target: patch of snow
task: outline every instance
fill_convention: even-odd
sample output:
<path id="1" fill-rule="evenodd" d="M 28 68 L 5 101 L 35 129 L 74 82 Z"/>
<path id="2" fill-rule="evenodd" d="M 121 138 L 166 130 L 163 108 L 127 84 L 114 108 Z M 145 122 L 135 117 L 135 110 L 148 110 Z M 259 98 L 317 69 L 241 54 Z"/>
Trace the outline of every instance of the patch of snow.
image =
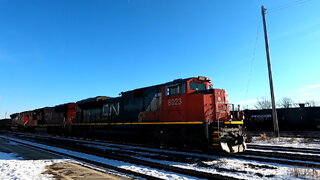
<path id="1" fill-rule="evenodd" d="M 224 175 L 223 171 L 235 171 L 232 173 L 236 178 L 253 179 L 298 179 L 305 178 L 316 179 L 319 177 L 310 175 L 305 175 L 298 178 L 294 173 L 295 171 L 306 172 L 315 172 L 316 175 L 319 174 L 320 176 L 320 171 L 319 169 L 299 167 L 284 165 L 273 163 L 269 163 L 247 160 L 228 158 L 222 158 L 217 160 L 211 161 L 206 161 L 201 163 L 209 165 L 206 167 L 201 167 L 204 165 L 194 164 L 190 164 L 189 167 L 190 169 L 194 169 L 205 172 L 219 172 Z M 188 168 L 188 166 L 184 166 L 184 168 Z"/>
<path id="2" fill-rule="evenodd" d="M 320 154 L 310 153 L 300 152 L 284 151 L 272 150 L 256 149 L 252 149 L 248 148 L 247 150 L 249 151 L 250 149 L 250 151 L 259 152 L 269 152 L 273 153 L 272 152 L 285 154 L 289 154 L 302 155 L 318 156 L 320 156 Z"/>
<path id="3" fill-rule="evenodd" d="M 196 178 L 185 175 L 182 175 L 177 173 L 167 172 L 162 170 L 158 170 L 156 171 L 148 167 L 144 167 L 135 165 L 123 165 L 118 167 L 129 170 L 136 172 L 137 172 L 149 175 L 163 179 L 170 180 L 188 180 L 195 179 L 199 180 L 199 178 Z"/>
<path id="4" fill-rule="evenodd" d="M 194 170 L 208 173 L 221 175 L 235 178 L 244 179 L 300 179 L 300 177 L 296 177 L 293 173 L 297 171 L 302 172 L 313 172 L 308 174 L 303 175 L 301 178 L 313 178 L 312 173 L 316 175 L 319 174 L 320 176 L 320 171 L 319 169 L 299 167 L 274 163 L 261 162 L 257 161 L 240 159 L 232 158 L 219 158 L 214 160 L 202 161 L 195 163 L 188 164 L 188 163 L 175 162 L 163 160 L 157 160 L 143 157 L 139 157 L 139 159 L 172 166 L 181 168 L 186 169 Z M 137 158 L 138 157 L 130 156 L 133 158 Z"/>
<path id="5" fill-rule="evenodd" d="M 251 157 L 264 159 L 269 160 L 280 160 L 289 162 L 300 163 L 307 163 L 311 164 L 320 165 L 320 163 L 318 162 L 309 161 L 303 160 L 305 161 L 299 160 L 293 160 L 281 158 L 270 157 L 262 156 L 264 157 L 260 156 L 250 155 L 240 154 L 239 157 L 243 156 L 244 157 Z M 275 164 L 277 164 L 276 162 Z"/>
<path id="6" fill-rule="evenodd" d="M 314 171 L 318 172 L 316 173 L 320 173 L 320 169 L 313 169 L 300 167 L 296 167 L 271 163 L 263 163 L 255 161 L 249 161 L 251 160 L 246 161 L 237 159 L 223 158 L 216 161 L 212 161 L 204 162 L 206 164 L 213 167 L 213 168 L 216 167 L 224 169 L 233 170 L 235 171 L 235 173 L 240 175 L 240 177 L 247 179 L 301 179 L 300 177 L 296 177 L 293 173 L 296 168 L 300 171 L 309 171 L 307 170 Z M 314 178 L 311 176 L 305 176 L 301 178 Z M 205 170 L 210 171 L 210 167 Z"/>
<path id="7" fill-rule="evenodd" d="M 162 160 L 158 160 L 142 157 L 138 158 L 149 161 L 158 163 L 165 164 L 177 167 L 205 172 L 214 174 L 218 174 L 231 177 L 245 179 L 292 179 L 315 178 L 306 174 L 299 177 L 293 174 L 295 171 L 308 172 L 314 172 L 320 174 L 319 169 L 308 168 L 298 167 L 293 166 L 274 163 L 261 162 L 242 159 L 228 158 L 221 158 L 217 156 L 211 155 L 184 152 L 180 152 L 169 150 L 158 149 L 138 147 L 126 145 L 120 145 L 110 144 L 113 148 L 107 147 L 109 143 L 102 143 L 101 141 L 101 145 L 88 145 L 93 147 L 108 150 L 108 149 L 119 150 L 124 150 L 128 151 L 132 150 L 136 153 L 143 155 L 144 152 L 137 152 L 143 150 L 151 151 L 155 153 L 161 153 L 180 154 L 194 156 L 203 158 L 207 158 L 210 160 L 203 162 L 190 164 L 186 163 L 175 162 Z M 310 162 L 308 161 L 304 161 L 281 159 L 283 160 L 295 162 Z M 264 157 L 262 158 L 273 160 L 282 158 L 276 158 Z M 207 164 L 209 167 L 204 167 L 200 164 Z M 251 156 L 249 155 L 242 155 L 245 156 Z M 313 162 L 311 162 L 317 164 L 319 163 Z M 232 170 L 235 172 L 230 172 Z M 130 157 L 137 158 L 132 156 Z"/>
<path id="8" fill-rule="evenodd" d="M 45 167 L 54 163 L 63 162 L 67 160 L 22 160 L 22 158 L 13 153 L 8 153 L 0 152 L 0 179 L 3 180 L 28 180 L 26 179 L 39 180 L 50 179 L 52 176 L 48 174 L 44 174 L 42 173 L 46 171 Z"/>
<path id="9" fill-rule="evenodd" d="M 136 172 L 140 172 L 145 174 L 148 175 L 165 179 L 172 180 L 170 179 L 180 180 L 199 179 L 189 176 L 180 174 L 157 169 L 144 166 L 140 165 L 137 165 L 121 161 L 113 160 L 92 155 L 78 152 L 50 146 L 45 145 L 28 141 L 13 138 L 4 136 L 0 136 L 0 138 L 12 140 L 19 142 L 28 144 L 57 152 L 64 153 L 72 156 L 81 157 L 81 158 L 101 163 L 129 170 L 132 170 Z"/>
<path id="10" fill-rule="evenodd" d="M 190 164 L 186 163 L 158 160 L 142 157 L 138 157 L 141 159 L 169 165 L 186 169 L 190 169 L 209 173 L 225 175 L 226 176 L 244 179 L 320 179 L 320 170 L 316 168 L 309 168 L 286 165 L 275 163 L 271 163 L 248 160 L 237 158 L 222 158 L 217 156 L 194 153 L 180 152 L 169 150 L 163 150 L 159 149 L 135 147 L 136 146 L 120 145 L 110 144 L 111 147 L 104 147 L 109 144 L 107 143 L 100 142 L 104 146 L 91 145 L 101 149 L 112 150 L 110 149 L 119 150 L 132 150 L 136 152 L 140 150 L 147 150 L 155 153 L 159 152 L 163 153 L 165 152 L 173 154 L 181 154 L 208 158 L 208 160 Z M 108 159 L 90 155 L 67 150 L 62 150 L 65 154 L 65 152 L 88 159 L 126 169 L 144 173 L 145 174 L 151 175 L 165 179 L 193 179 L 195 178 L 174 173 L 158 170 L 143 166 Z M 292 146 L 291 138 L 280 138 L 277 140 L 271 140 L 268 142 L 256 138 L 253 144 L 270 145 L 270 144 L 277 145 L 281 144 L 283 146 L 294 147 L 296 146 Z M 38 145 L 40 146 L 55 150 L 61 148 L 57 148 L 44 145 Z M 306 142 L 306 140 L 302 138 L 298 139 L 296 143 Z M 313 145 L 320 148 L 320 143 L 315 141 Z M 263 157 L 266 159 L 280 159 L 278 158 L 273 158 Z M 33 145 L 38 143 L 26 142 Z M 286 160 L 291 161 L 300 162 L 296 160 Z M 295 172 L 303 172 L 299 174 Z M 74 140 L 77 141 L 84 141 L 80 140 Z M 301 147 L 301 145 L 296 147 Z"/>
<path id="11" fill-rule="evenodd" d="M 302 148 L 311 149 L 315 149 L 320 150 L 320 143 L 318 140 L 309 138 L 295 138 L 289 137 L 291 138 L 286 137 L 272 138 L 262 138 L 257 136 L 253 136 L 255 137 L 252 137 L 252 142 L 247 144 L 258 145 L 272 145 L 286 147 Z"/>

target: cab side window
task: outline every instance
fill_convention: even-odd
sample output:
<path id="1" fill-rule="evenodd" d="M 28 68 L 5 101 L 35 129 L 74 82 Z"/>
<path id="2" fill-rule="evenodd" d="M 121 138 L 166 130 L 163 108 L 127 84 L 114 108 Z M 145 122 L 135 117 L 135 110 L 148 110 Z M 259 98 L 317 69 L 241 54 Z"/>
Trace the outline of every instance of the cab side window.
<path id="1" fill-rule="evenodd" d="M 183 94 L 187 91 L 185 90 L 186 88 L 184 83 L 181 84 L 175 84 L 166 86 L 166 96 L 174 95 Z"/>

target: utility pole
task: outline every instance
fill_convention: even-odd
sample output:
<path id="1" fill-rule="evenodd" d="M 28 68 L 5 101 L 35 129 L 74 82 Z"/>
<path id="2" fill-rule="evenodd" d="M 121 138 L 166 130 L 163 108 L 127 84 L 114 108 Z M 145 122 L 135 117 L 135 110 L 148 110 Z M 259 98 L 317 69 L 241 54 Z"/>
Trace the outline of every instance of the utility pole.
<path id="1" fill-rule="evenodd" d="M 269 78 L 270 90 L 272 105 L 272 112 L 274 131 L 274 136 L 279 137 L 279 130 L 277 114 L 276 110 L 274 92 L 273 83 L 271 65 L 269 50 L 269 47 L 267 29 L 265 16 L 266 12 L 266 8 L 265 10 L 264 6 L 261 6 L 262 17 L 263 21 L 264 31 L 265 40 L 266 54 L 267 58 L 268 70 Z"/>

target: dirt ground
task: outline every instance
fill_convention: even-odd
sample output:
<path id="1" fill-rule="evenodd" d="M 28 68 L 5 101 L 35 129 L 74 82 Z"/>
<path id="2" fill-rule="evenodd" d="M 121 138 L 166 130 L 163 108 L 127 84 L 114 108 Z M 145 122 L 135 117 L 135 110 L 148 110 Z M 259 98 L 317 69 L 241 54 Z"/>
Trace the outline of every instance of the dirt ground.
<path id="1" fill-rule="evenodd" d="M 111 174 L 103 173 L 93 169 L 82 166 L 78 164 L 72 163 L 56 163 L 46 167 L 47 171 L 45 172 L 44 173 L 53 175 L 54 179 L 61 180 L 88 180 L 86 179 L 93 180 L 113 180 L 126 179 L 128 178 L 121 177 Z"/>

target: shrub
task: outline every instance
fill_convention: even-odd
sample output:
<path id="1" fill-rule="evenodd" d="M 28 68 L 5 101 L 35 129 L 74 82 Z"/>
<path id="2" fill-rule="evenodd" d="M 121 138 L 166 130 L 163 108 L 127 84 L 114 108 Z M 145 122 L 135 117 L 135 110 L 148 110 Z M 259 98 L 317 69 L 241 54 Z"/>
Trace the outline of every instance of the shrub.
<path id="1" fill-rule="evenodd" d="M 320 176 L 319 172 L 315 169 L 305 169 L 297 168 L 293 168 L 291 173 L 292 173 L 293 176 L 302 178 L 306 178 L 319 179 L 320 177 Z"/>

